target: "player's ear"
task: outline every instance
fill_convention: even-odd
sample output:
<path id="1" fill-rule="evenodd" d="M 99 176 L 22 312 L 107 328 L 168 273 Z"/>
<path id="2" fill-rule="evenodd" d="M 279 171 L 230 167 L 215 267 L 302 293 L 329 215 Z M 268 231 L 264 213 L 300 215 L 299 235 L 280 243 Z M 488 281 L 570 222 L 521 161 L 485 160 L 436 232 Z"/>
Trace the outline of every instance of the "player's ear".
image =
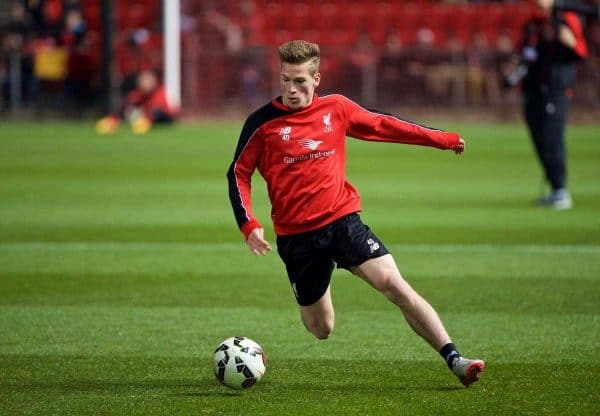
<path id="1" fill-rule="evenodd" d="M 314 85 L 316 88 L 319 84 L 321 79 L 321 75 L 318 71 L 317 74 L 316 72 L 313 78 L 314 80 Z"/>

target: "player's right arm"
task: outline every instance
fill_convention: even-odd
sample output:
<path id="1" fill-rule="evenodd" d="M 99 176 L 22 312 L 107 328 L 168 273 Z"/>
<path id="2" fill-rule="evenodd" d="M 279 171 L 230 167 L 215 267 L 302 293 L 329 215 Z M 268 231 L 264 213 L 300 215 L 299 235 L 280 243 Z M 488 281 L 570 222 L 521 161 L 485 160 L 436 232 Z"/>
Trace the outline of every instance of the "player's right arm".
<path id="1" fill-rule="evenodd" d="M 269 251 L 271 251 L 271 247 L 269 242 L 264 239 L 264 228 L 254 228 L 250 233 L 246 241 L 248 247 L 252 253 L 258 256 L 266 254 Z"/>
<path id="2" fill-rule="evenodd" d="M 251 194 L 251 178 L 258 165 L 260 157 L 262 144 L 256 128 L 252 129 L 247 121 L 240 135 L 240 136 L 233 160 L 227 173 L 229 196 L 235 218 L 238 226 L 245 237 L 250 249 L 254 252 L 253 247 L 258 248 L 258 245 L 248 243 L 248 239 L 254 230 L 263 228 L 254 216 L 252 211 Z M 258 235 L 254 233 L 252 243 Z"/>

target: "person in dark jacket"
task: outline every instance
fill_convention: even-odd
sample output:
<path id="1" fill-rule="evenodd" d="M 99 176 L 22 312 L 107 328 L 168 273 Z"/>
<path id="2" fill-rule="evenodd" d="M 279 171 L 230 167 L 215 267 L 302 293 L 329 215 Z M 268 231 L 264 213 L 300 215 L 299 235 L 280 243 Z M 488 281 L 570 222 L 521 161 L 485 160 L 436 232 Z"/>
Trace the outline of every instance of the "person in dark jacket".
<path id="1" fill-rule="evenodd" d="M 587 57 L 587 48 L 580 19 L 577 14 L 571 12 L 553 11 L 553 0 L 535 0 L 541 12 L 525 24 L 522 59 L 526 65 L 527 72 L 523 80 L 524 114 L 537 156 L 543 169 L 545 177 L 551 188 L 550 192 L 536 201 L 537 205 L 557 209 L 570 209 L 573 203 L 567 188 L 565 131 L 566 127 L 569 101 L 573 94 L 575 80 L 576 62 Z"/>

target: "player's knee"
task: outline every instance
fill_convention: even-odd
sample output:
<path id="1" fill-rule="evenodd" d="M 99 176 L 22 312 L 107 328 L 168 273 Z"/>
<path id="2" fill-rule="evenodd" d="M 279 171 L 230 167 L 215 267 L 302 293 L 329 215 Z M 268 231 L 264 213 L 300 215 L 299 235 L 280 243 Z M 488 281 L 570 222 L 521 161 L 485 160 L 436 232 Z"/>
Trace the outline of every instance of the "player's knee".
<path id="1" fill-rule="evenodd" d="M 317 339 L 322 340 L 329 338 L 332 333 L 334 328 L 334 324 L 333 320 L 320 320 L 314 322 L 307 326 L 309 331 L 314 335 Z"/>
<path id="2" fill-rule="evenodd" d="M 398 283 L 399 276 L 391 271 L 387 271 L 382 273 L 377 280 L 375 286 L 377 290 L 389 297 L 392 294 L 398 291 Z"/>
<path id="3" fill-rule="evenodd" d="M 325 327 L 317 327 L 319 328 L 314 328 L 311 332 L 317 339 L 322 340 L 328 339 L 333 331 L 333 328 Z"/>
<path id="4" fill-rule="evenodd" d="M 410 286 L 399 274 L 390 272 L 385 275 L 381 280 L 381 285 L 378 289 L 391 301 L 395 304 L 401 307 L 407 307 L 412 303 L 414 291 Z"/>

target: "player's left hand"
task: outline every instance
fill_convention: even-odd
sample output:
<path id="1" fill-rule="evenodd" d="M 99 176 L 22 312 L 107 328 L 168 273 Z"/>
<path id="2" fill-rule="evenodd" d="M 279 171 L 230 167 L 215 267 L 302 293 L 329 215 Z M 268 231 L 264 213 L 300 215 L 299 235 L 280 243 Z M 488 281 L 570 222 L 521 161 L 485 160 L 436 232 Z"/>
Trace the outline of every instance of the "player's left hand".
<path id="1" fill-rule="evenodd" d="M 459 141 L 455 148 L 453 150 L 455 154 L 460 154 L 464 152 L 465 148 L 465 143 L 463 139 L 459 139 Z"/>

